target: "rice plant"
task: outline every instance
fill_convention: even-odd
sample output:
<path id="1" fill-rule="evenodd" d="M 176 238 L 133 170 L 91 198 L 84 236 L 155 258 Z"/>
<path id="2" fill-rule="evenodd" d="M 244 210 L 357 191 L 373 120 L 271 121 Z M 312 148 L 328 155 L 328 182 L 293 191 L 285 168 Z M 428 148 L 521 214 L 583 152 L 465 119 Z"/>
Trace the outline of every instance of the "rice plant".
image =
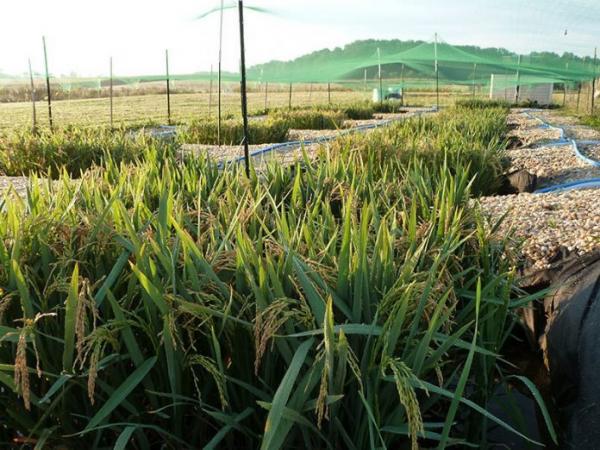
<path id="1" fill-rule="evenodd" d="M 485 445 L 485 428 L 471 426 L 483 419 L 521 435 L 525 434 L 486 411 L 486 403 L 509 369 L 499 354 L 515 322 L 515 311 L 529 300 L 516 289 L 515 272 L 504 251 L 505 239 L 488 226 L 470 204 L 476 173 L 492 161 L 462 150 L 466 138 L 474 138 L 480 149 L 497 149 L 496 134 L 487 129 L 499 125 L 492 111 L 470 126 L 467 112 L 464 120 L 425 119 L 344 141 L 313 160 L 307 157 L 292 168 L 274 164 L 247 180 L 239 166 L 221 170 L 202 157 L 179 164 L 169 153 L 151 145 L 132 165 L 107 158 L 104 165 L 73 181 L 65 176 L 56 185 L 33 180 L 26 200 L 7 196 L 0 209 L 0 398 L 4 413 L 0 438 L 5 444 L 30 443 L 39 447 L 121 448 L 404 448 Z M 437 144 L 440 157 L 431 158 Z"/>

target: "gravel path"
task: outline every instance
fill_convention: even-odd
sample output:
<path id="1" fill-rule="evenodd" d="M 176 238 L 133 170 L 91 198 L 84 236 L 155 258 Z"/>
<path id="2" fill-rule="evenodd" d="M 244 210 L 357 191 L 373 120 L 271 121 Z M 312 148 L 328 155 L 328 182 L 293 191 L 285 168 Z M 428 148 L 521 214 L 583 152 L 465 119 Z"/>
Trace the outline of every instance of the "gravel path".
<path id="1" fill-rule="evenodd" d="M 590 189 L 548 194 L 524 194 L 501 197 L 489 197 L 480 199 L 481 206 L 493 224 L 506 214 L 506 216 L 500 227 L 500 233 L 504 234 L 512 230 L 517 241 L 523 244 L 523 253 L 527 262 L 534 270 L 546 268 L 562 247 L 580 255 L 600 247 L 600 189 Z"/>
<path id="2" fill-rule="evenodd" d="M 587 157 L 594 160 L 599 161 L 600 161 L 600 141 L 597 142 L 592 144 L 579 144 L 580 151 Z"/>
<path id="3" fill-rule="evenodd" d="M 536 148 L 525 148 L 507 151 L 511 164 L 510 171 L 515 170 L 524 169 L 533 174 L 539 176 L 538 187 L 540 188 L 597 177 L 596 176 L 600 177 L 600 169 L 593 167 L 577 157 L 570 142 L 564 145 L 550 146 L 544 146 Z"/>
<path id="4" fill-rule="evenodd" d="M 20 198 L 25 198 L 27 194 L 27 190 L 29 186 L 30 182 L 29 178 L 25 177 L 12 177 L 0 176 L 0 203 L 1 203 L 5 195 L 13 189 Z"/>
<path id="5" fill-rule="evenodd" d="M 505 217 L 499 229 L 502 234 L 513 232 L 518 244 L 523 244 L 523 255 L 528 266 L 534 270 L 547 268 L 564 249 L 580 255 L 600 247 L 600 188 L 543 194 L 526 194 L 480 198 L 480 205 L 492 224 Z M 600 140 L 600 133 L 592 129 L 578 124 L 576 118 L 563 117 L 551 111 L 533 112 L 528 116 L 523 111 L 515 110 L 509 117 L 509 125 L 513 126 L 512 135 L 519 138 L 525 147 L 507 151 L 512 169 L 524 169 L 539 176 L 539 188 L 593 178 L 600 178 L 600 168 L 594 167 L 578 158 L 571 143 L 556 142 L 560 137 L 560 131 L 550 128 L 541 127 L 542 123 L 536 117 L 554 126 L 564 128 L 566 139 L 581 140 Z M 600 155 L 600 143 L 596 145 L 577 145 L 583 154 L 594 159 Z"/>
<path id="6" fill-rule="evenodd" d="M 239 145 L 233 146 L 201 145 L 202 144 L 184 144 L 179 149 L 178 158 L 195 157 L 206 154 L 211 159 L 218 162 L 232 160 L 243 156 L 243 147 Z M 274 144 L 263 144 L 261 145 L 253 145 L 249 146 L 250 153 Z"/>
<path id="7" fill-rule="evenodd" d="M 549 110 L 543 110 L 535 113 L 535 115 L 539 117 L 543 120 L 552 125 L 564 128 L 567 138 L 578 140 L 600 140 L 600 131 L 593 129 L 593 128 L 581 125 L 576 117 L 562 116 L 557 112 Z"/>

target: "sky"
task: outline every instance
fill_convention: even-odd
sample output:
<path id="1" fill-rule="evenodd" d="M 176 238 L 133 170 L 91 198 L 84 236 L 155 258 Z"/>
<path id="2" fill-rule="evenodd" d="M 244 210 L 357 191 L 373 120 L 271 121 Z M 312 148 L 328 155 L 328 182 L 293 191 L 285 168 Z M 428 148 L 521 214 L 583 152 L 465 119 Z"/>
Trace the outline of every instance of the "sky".
<path id="1" fill-rule="evenodd" d="M 508 48 L 519 53 L 547 50 L 561 53 L 567 51 L 582 55 L 592 55 L 595 46 L 600 46 L 600 0 L 270 0 L 246 0 L 247 5 L 270 9 L 269 14 L 246 11 L 247 64 L 251 65 L 274 60 L 289 60 L 315 50 L 338 47 L 360 39 L 432 40 L 436 32 L 448 43 Z M 217 64 L 219 15 L 215 13 L 197 21 L 198 16 L 219 4 L 218 0 L 34 0 L 22 1 L 6 0 L 2 8 L 2 23 L 0 27 L 0 72 L 19 75 L 27 70 L 27 59 L 31 58 L 34 71 L 43 71 L 42 35 L 46 36 L 51 74 L 56 76 L 74 74 L 89 76 L 101 76 L 108 74 L 109 58 L 113 57 L 115 75 L 159 74 L 164 72 L 164 50 L 169 48 L 171 72 L 181 74 L 208 70 Z M 225 70 L 236 71 L 239 64 L 239 38 L 236 9 L 225 12 L 223 61 Z"/>

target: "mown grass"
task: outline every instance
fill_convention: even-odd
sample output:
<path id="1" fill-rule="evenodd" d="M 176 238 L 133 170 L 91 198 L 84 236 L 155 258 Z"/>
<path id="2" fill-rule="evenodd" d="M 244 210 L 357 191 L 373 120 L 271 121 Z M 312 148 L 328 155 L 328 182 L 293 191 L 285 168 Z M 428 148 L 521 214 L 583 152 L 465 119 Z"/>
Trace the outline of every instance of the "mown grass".
<path id="1" fill-rule="evenodd" d="M 306 158 L 290 168 L 274 164 L 247 180 L 240 166 L 221 171 L 202 157 L 182 164 L 151 142 L 135 164 L 117 163 L 108 156 L 104 165 L 75 182 L 65 178 L 55 185 L 34 182 L 26 200 L 6 199 L 0 212 L 0 393 L 5 416 L 0 435 L 3 442 L 33 439 L 39 447 L 126 448 L 392 448 L 484 444 L 488 422 L 522 433 L 485 410 L 496 387 L 508 381 L 508 368 L 499 354 L 515 323 L 515 310 L 530 300 L 517 291 L 514 271 L 505 250 L 505 237 L 488 228 L 469 200 L 495 162 L 476 156 L 476 149 L 497 148 L 498 117 L 491 111 L 473 123 L 473 112 L 457 111 L 464 119 L 424 119 L 342 142 L 316 160 Z M 474 140 L 474 151 L 464 152 L 465 135 Z M 413 142 L 403 157 L 403 144 Z M 431 158 L 436 145 L 440 156 Z"/>

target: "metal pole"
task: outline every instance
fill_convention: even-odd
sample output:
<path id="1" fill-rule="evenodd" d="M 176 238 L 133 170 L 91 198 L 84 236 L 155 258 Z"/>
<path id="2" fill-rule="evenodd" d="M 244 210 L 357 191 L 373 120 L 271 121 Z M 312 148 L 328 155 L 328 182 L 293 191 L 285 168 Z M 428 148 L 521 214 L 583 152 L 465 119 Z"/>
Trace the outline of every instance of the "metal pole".
<path id="1" fill-rule="evenodd" d="M 110 108 L 110 125 L 112 129 L 114 124 L 113 119 L 113 59 L 114 58 L 110 57 L 109 64 L 109 86 Z"/>
<path id="2" fill-rule="evenodd" d="M 404 76 L 405 64 L 402 64 L 401 73 L 401 87 L 402 91 L 401 102 L 401 106 L 404 106 L 405 102 L 405 95 Z"/>
<path id="3" fill-rule="evenodd" d="M 474 63 L 473 77 L 472 90 L 472 98 L 475 99 L 476 93 L 476 77 L 477 63 Z"/>
<path id="4" fill-rule="evenodd" d="M 292 94 L 293 86 L 291 82 L 289 85 L 289 110 L 293 109 L 292 108 Z"/>
<path id="5" fill-rule="evenodd" d="M 267 81 L 265 84 L 265 112 L 267 112 L 268 108 L 268 90 L 269 84 Z"/>
<path id="6" fill-rule="evenodd" d="M 596 77 L 597 71 L 596 73 L 597 63 L 597 48 L 596 46 L 594 53 L 594 73 L 592 83 L 591 105 L 591 112 L 592 116 L 594 114 L 595 104 L 595 91 Z"/>
<path id="7" fill-rule="evenodd" d="M 437 50 L 438 43 L 438 35 L 439 34 L 435 33 L 434 54 L 435 65 L 436 85 L 436 109 L 440 110 L 439 109 L 440 105 L 439 86 L 439 80 L 438 59 L 438 48 Z"/>
<path id="8" fill-rule="evenodd" d="M 380 48 L 377 48 L 378 60 L 378 71 L 379 87 L 379 91 L 380 103 L 383 104 L 383 89 L 382 76 L 381 57 L 381 53 Z"/>
<path id="9" fill-rule="evenodd" d="M 520 71 L 521 59 L 521 55 L 519 55 L 518 58 L 517 75 L 516 73 L 517 81 L 515 97 L 515 103 L 518 105 L 520 98 Z"/>
<path id="10" fill-rule="evenodd" d="M 44 54 L 45 68 L 46 79 L 47 95 L 48 110 L 50 131 L 52 131 L 53 127 L 52 108 L 51 101 L 50 78 L 49 76 L 48 61 L 46 43 L 45 37 L 42 37 Z"/>
<path id="11" fill-rule="evenodd" d="M 223 33 L 223 24 L 224 4 L 224 0 L 221 0 L 220 11 L 219 45 L 218 66 L 218 113 L 217 136 L 217 143 L 220 147 L 221 143 L 221 133 L 222 111 L 222 99 L 221 95 L 222 89 L 222 55 Z"/>
<path id="12" fill-rule="evenodd" d="M 243 0 L 239 0 L 238 4 L 239 14 L 240 41 L 241 57 L 241 96 L 243 123 L 243 130 L 244 136 L 243 140 L 246 175 L 250 177 L 249 139 L 248 122 L 247 100 L 246 79 L 245 45 L 244 29 Z"/>
<path id="13" fill-rule="evenodd" d="M 168 50 L 165 50 L 166 75 L 166 85 L 167 105 L 167 109 L 168 125 L 171 125 L 171 108 L 170 89 L 170 85 L 169 62 L 169 55 Z"/>
<path id="14" fill-rule="evenodd" d="M 32 69 L 31 62 L 30 58 L 28 61 L 30 81 L 31 90 L 32 112 L 32 129 L 35 134 L 37 128 L 36 105 L 36 94 Z"/>
<path id="15" fill-rule="evenodd" d="M 208 107 L 209 119 L 211 116 L 212 108 L 212 104 L 213 84 L 213 65 L 211 64 L 210 78 L 209 87 L 209 103 Z"/>

